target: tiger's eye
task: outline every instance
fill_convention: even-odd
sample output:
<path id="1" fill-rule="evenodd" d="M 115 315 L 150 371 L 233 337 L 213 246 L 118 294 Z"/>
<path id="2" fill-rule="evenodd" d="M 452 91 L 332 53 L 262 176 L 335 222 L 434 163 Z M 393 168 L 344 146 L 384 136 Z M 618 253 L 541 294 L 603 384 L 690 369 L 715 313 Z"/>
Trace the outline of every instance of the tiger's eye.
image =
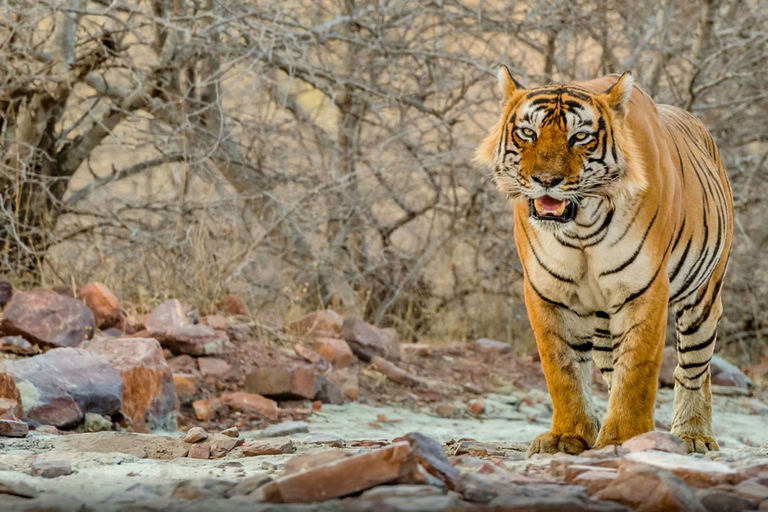
<path id="1" fill-rule="evenodd" d="M 574 136 L 576 140 L 582 141 L 586 139 L 588 136 L 588 134 L 584 132 L 579 132 Z"/>
<path id="2" fill-rule="evenodd" d="M 535 131 L 529 128 L 521 128 L 518 133 L 523 138 L 531 139 L 535 139 Z"/>

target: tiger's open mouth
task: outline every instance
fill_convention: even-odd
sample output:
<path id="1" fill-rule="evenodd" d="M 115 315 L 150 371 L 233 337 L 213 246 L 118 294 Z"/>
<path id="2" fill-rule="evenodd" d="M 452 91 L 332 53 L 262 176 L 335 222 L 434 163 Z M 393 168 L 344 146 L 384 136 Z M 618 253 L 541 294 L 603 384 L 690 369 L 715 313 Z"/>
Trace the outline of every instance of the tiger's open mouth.
<path id="1" fill-rule="evenodd" d="M 546 195 L 530 200 L 530 208 L 531 216 L 540 220 L 550 220 L 563 223 L 569 222 L 575 218 L 576 210 L 576 204 L 569 200 L 565 200 L 557 199 Z"/>

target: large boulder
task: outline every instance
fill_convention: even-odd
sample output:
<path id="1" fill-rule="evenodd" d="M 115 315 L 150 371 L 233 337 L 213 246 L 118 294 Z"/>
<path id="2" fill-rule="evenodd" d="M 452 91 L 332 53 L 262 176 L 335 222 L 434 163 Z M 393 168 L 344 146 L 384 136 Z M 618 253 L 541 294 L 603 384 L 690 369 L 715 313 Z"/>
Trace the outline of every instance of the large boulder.
<path id="1" fill-rule="evenodd" d="M 80 348 L 60 348 L 30 358 L 0 363 L 0 397 L 16 399 L 21 405 L 21 416 L 46 424 L 58 427 L 73 426 L 81 420 L 86 412 L 112 416 L 122 408 L 123 382 L 120 374 L 100 355 Z"/>
<path id="2" fill-rule="evenodd" d="M 148 429 L 177 430 L 177 417 L 176 396 L 173 373 L 165 360 L 161 346 L 157 340 L 149 338 L 93 339 L 85 344 L 84 348 L 103 356 L 111 366 L 120 372 L 123 382 L 123 413 L 129 416 L 135 425 L 146 425 Z"/>
<path id="3" fill-rule="evenodd" d="M 76 347 L 84 340 L 92 338 L 95 328 L 94 315 L 82 301 L 73 298 L 46 291 L 29 291 L 25 292 L 15 292 L 4 309 L 1 327 L 2 334 L 12 336 L 17 335 L 44 347 Z"/>

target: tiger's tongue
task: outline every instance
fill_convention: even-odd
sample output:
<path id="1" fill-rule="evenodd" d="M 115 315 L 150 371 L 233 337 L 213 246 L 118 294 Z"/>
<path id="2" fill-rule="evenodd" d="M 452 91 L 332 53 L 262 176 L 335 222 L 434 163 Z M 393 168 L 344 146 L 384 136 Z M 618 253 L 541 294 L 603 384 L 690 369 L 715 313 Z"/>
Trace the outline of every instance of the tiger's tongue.
<path id="1" fill-rule="evenodd" d="M 569 201 L 556 199 L 546 195 L 535 199 L 534 203 L 537 211 L 540 214 L 552 214 L 558 216 L 562 216 Z"/>

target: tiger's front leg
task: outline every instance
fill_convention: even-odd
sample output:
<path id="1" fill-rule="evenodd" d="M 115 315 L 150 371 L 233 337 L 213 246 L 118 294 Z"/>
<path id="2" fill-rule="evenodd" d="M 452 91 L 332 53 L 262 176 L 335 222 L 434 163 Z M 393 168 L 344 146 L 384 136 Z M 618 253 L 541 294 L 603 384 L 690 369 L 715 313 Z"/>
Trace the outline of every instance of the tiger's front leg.
<path id="1" fill-rule="evenodd" d="M 605 419 L 595 444 L 596 448 L 620 444 L 637 435 L 654 430 L 654 414 L 658 377 L 662 361 L 667 319 L 667 306 L 669 294 L 669 284 L 665 275 L 658 275 L 656 279 L 644 293 L 634 299 L 630 296 L 618 312 L 613 315 L 610 321 L 613 344 L 612 354 L 614 367 L 611 380 L 611 390 Z"/>
<path id="2" fill-rule="evenodd" d="M 534 290 L 526 278 L 526 305 L 537 343 L 542 365 L 553 404 L 553 417 L 551 430 L 536 437 L 531 444 L 527 454 L 564 452 L 571 454 L 578 454 L 592 447 L 596 439 L 600 424 L 591 396 L 592 359 L 591 354 L 592 344 L 588 337 L 584 339 L 576 336 L 579 319 L 574 313 L 546 301 Z"/>

